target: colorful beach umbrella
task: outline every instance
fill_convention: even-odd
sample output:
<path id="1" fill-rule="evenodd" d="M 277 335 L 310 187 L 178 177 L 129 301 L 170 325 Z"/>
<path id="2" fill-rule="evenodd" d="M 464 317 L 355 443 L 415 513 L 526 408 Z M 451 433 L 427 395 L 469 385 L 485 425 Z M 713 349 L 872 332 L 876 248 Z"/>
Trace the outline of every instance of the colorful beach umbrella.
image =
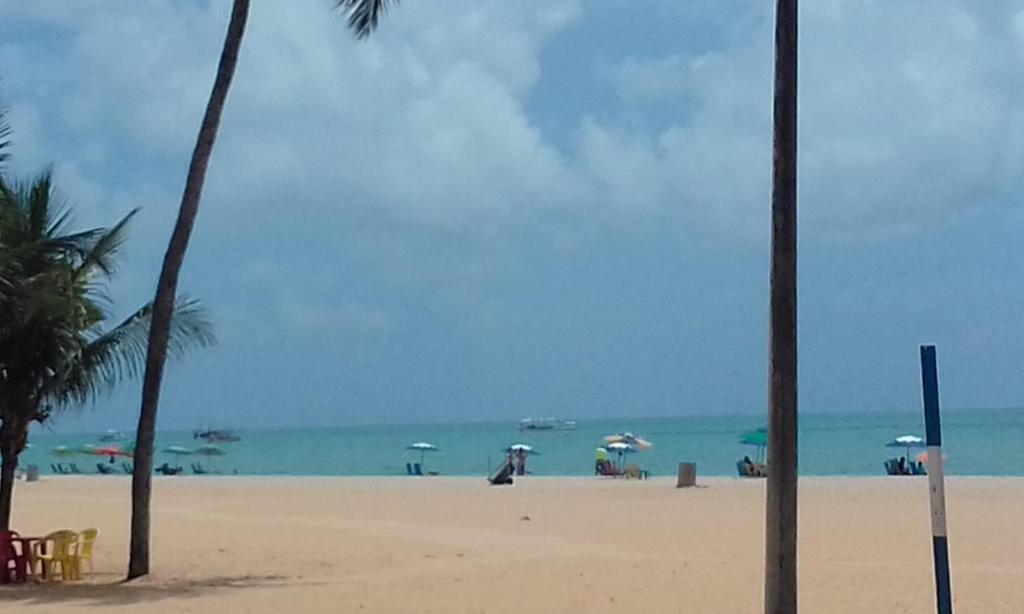
<path id="1" fill-rule="evenodd" d="M 117 446 L 102 446 L 100 447 L 90 447 L 90 453 L 99 456 L 117 457 L 118 456 L 131 457 L 133 453 Z"/>
<path id="2" fill-rule="evenodd" d="M 605 442 L 610 444 L 619 443 L 624 443 L 633 446 L 638 450 L 646 449 L 654 446 L 651 442 L 630 432 L 624 432 L 604 437 Z"/>
<path id="3" fill-rule="evenodd" d="M 406 447 L 405 449 L 419 451 L 420 453 L 420 463 L 422 466 L 424 459 L 425 452 L 439 452 L 440 450 L 435 445 L 425 442 L 416 442 Z"/>

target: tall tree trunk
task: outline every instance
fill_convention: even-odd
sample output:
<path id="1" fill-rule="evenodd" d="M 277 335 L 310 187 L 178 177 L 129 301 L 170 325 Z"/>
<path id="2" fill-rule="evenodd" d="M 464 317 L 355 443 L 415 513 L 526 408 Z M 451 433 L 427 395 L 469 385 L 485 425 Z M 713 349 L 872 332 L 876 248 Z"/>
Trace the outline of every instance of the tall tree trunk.
<path id="1" fill-rule="evenodd" d="M 767 483 L 765 598 L 765 614 L 795 614 L 797 610 L 797 322 L 797 33 L 798 19 L 797 0 L 776 0 L 772 216 L 769 383 L 769 466 Z"/>
<path id="2" fill-rule="evenodd" d="M 154 301 L 143 385 L 142 401 L 137 432 L 132 487 L 132 510 L 128 580 L 149 574 L 150 508 L 155 428 L 161 384 L 166 360 L 172 313 L 177 292 L 178 279 L 198 210 L 207 168 L 218 130 L 224 106 L 234 73 L 249 11 L 249 0 L 234 0 L 231 16 L 215 80 L 193 153 L 178 216 L 165 254 Z"/>
<path id="3" fill-rule="evenodd" d="M 0 466 L 0 531 L 9 530 L 12 510 L 12 503 L 14 484 L 14 480 L 18 459 L 17 454 L 10 454 L 4 449 L 2 453 L 2 466 Z"/>
<path id="4" fill-rule="evenodd" d="M 23 449 L 27 438 L 27 427 L 22 425 L 20 421 L 6 419 L 0 427 L 0 470 L 0 531 L 9 530 L 12 508 L 15 472 L 18 464 L 18 456 Z"/>

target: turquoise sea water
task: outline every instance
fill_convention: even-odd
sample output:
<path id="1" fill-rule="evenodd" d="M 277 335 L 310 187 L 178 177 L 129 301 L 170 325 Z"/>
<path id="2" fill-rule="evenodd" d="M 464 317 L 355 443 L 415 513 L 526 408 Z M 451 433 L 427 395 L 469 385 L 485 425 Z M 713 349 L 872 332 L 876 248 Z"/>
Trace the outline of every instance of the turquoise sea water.
<path id="1" fill-rule="evenodd" d="M 426 469 L 449 475 L 483 476 L 503 458 L 501 449 L 517 441 L 533 445 L 540 454 L 529 459 L 528 470 L 538 475 L 591 475 L 595 448 L 605 435 L 628 430 L 649 439 L 655 446 L 630 458 L 656 475 L 674 475 L 677 461 L 697 462 L 699 475 L 732 476 L 738 459 L 754 451 L 736 442 L 741 433 L 765 425 L 757 415 L 677 418 L 578 420 L 576 430 L 519 433 L 514 422 L 315 428 L 287 430 L 237 430 L 243 441 L 221 445 L 227 454 L 216 458 L 180 457 L 158 452 L 157 464 L 164 461 L 185 466 L 197 461 L 220 472 L 248 475 L 405 475 L 405 462 L 419 460 L 419 453 L 403 449 L 412 442 L 425 441 L 437 445 L 442 451 L 425 455 Z M 885 448 L 884 443 L 902 434 L 924 435 L 920 412 L 888 413 L 808 414 L 801 416 L 800 445 L 800 472 L 805 475 L 883 475 L 882 461 L 903 451 Z M 954 475 L 1024 475 L 1021 453 L 1024 449 L 1024 409 L 944 411 L 943 418 L 944 451 L 947 455 L 947 473 Z M 35 430 L 31 435 L 32 448 L 23 453 L 22 464 L 36 463 L 48 471 L 52 463 L 74 461 L 84 472 L 95 473 L 100 458 L 85 456 L 57 459 L 49 452 L 58 445 L 76 447 L 97 441 L 99 434 L 67 435 Z M 191 432 L 162 432 L 157 435 L 158 450 L 174 445 L 193 447 L 204 442 L 193 440 Z"/>

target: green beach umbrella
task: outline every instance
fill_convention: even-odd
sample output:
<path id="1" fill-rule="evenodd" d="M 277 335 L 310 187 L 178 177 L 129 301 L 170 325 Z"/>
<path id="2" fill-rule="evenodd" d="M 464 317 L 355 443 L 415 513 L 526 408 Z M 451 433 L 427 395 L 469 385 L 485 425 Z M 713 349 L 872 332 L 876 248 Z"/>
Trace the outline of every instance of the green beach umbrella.
<path id="1" fill-rule="evenodd" d="M 741 444 L 755 446 L 757 449 L 757 459 L 759 463 L 762 458 L 764 448 L 766 447 L 768 442 L 767 440 L 768 436 L 767 429 L 763 428 L 747 432 L 742 435 L 739 441 Z"/>
<path id="2" fill-rule="evenodd" d="M 224 450 L 217 446 L 208 444 L 201 446 L 193 451 L 197 454 L 210 457 L 215 456 L 221 456 L 225 454 Z"/>
<path id="3" fill-rule="evenodd" d="M 54 456 L 61 457 L 67 457 L 72 456 L 77 453 L 74 449 L 62 445 L 53 448 L 51 452 Z"/>
<path id="4" fill-rule="evenodd" d="M 170 446 L 162 450 L 166 453 L 178 456 L 191 455 L 195 453 L 193 450 L 186 448 L 182 446 Z"/>

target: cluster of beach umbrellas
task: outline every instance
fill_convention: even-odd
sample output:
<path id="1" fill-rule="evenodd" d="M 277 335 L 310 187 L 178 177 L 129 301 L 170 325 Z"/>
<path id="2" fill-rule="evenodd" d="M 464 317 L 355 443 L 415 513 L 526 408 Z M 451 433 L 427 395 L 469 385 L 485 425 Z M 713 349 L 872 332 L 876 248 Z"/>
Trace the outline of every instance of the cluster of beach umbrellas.
<path id="1" fill-rule="evenodd" d="M 114 458 L 119 457 L 134 457 L 134 443 L 123 447 L 110 445 L 100 446 L 85 444 L 76 449 L 62 445 L 52 448 L 51 455 L 58 457 L 68 457 L 81 454 Z M 182 446 L 169 446 L 161 451 L 165 453 L 180 456 L 196 454 L 206 456 L 220 456 L 225 453 L 223 449 L 214 445 L 204 445 L 194 449 L 190 449 Z"/>
<path id="2" fill-rule="evenodd" d="M 603 451 L 615 453 L 618 456 L 620 469 L 622 468 L 623 461 L 626 455 L 649 449 L 654 446 L 651 442 L 631 432 L 616 433 L 618 434 L 609 435 L 604 438 L 604 444 L 596 449 L 600 453 Z"/>

